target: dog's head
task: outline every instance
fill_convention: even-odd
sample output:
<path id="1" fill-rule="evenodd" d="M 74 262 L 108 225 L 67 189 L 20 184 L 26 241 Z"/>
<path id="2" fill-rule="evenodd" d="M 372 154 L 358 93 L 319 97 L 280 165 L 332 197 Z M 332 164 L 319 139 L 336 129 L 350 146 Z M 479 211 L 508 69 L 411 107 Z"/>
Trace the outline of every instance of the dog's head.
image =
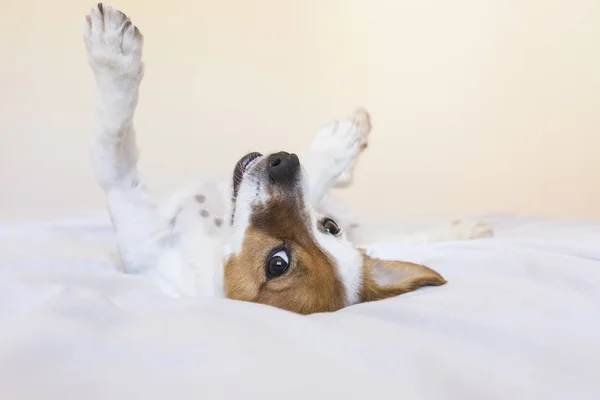
<path id="1" fill-rule="evenodd" d="M 327 215 L 320 215 L 308 201 L 308 179 L 301 166 L 299 158 L 294 154 L 279 152 L 265 156 L 251 152 L 236 164 L 233 179 L 233 190 L 224 270 L 224 290 L 228 298 L 267 304 L 303 314 L 334 311 L 355 303 L 381 299 L 413 290 L 424 285 L 440 285 L 446 282 L 438 273 L 424 266 L 396 261 L 385 261 L 368 257 L 364 252 L 354 247 L 334 219 Z"/>

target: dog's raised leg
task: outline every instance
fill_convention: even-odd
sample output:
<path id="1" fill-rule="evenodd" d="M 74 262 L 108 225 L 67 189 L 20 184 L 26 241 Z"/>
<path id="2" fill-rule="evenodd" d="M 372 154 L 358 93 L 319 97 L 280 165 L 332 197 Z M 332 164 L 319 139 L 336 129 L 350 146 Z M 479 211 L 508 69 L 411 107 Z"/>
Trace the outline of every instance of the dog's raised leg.
<path id="1" fill-rule="evenodd" d="M 143 263 L 142 249 L 146 240 L 163 228 L 164 224 L 153 200 L 140 183 L 136 166 L 138 157 L 133 120 L 144 70 L 141 60 L 142 56 L 143 38 L 140 32 L 121 11 L 100 3 L 92 9 L 90 15 L 86 16 L 82 24 L 82 32 L 87 51 L 88 60 L 96 78 L 97 88 L 97 120 L 91 150 L 92 164 L 96 180 L 106 193 L 113 227 L 116 233 L 123 263 Z M 130 265 L 125 268 L 134 269 Z"/>
<path id="2" fill-rule="evenodd" d="M 485 222 L 477 219 L 465 218 L 454 220 L 450 222 L 438 224 L 430 227 L 402 232 L 398 232 L 401 228 L 400 224 L 395 224 L 383 223 L 364 226 L 360 236 L 360 244 L 366 244 L 376 242 L 395 242 L 417 244 L 422 244 L 442 242 L 462 241 L 494 237 L 493 228 Z"/>
<path id="3" fill-rule="evenodd" d="M 337 188 L 344 188 L 348 187 L 353 183 L 354 171 L 360 155 L 368 146 L 368 137 L 371 131 L 372 127 L 369 114 L 364 108 L 358 108 L 353 115 L 353 119 L 359 130 L 359 154 L 353 158 L 342 174 L 333 182 L 332 187 Z"/>
<path id="4" fill-rule="evenodd" d="M 370 132 L 371 127 L 368 113 L 363 109 L 358 109 L 351 118 L 329 124 L 321 129 L 307 150 L 302 156 L 302 163 L 309 179 L 309 196 L 312 204 L 318 205 L 331 187 L 348 187 L 352 182 L 354 168 L 360 154 L 367 146 L 367 137 Z"/>

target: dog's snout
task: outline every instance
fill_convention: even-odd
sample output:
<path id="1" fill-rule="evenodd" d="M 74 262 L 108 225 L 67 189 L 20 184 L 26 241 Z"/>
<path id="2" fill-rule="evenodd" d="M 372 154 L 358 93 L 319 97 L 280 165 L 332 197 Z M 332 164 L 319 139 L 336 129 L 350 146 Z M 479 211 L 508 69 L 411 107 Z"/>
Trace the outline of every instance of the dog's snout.
<path id="1" fill-rule="evenodd" d="M 272 182 L 280 184 L 284 184 L 293 182 L 298 172 L 300 164 L 299 159 L 296 154 L 284 152 L 279 152 L 270 155 L 267 160 L 267 172 Z"/>

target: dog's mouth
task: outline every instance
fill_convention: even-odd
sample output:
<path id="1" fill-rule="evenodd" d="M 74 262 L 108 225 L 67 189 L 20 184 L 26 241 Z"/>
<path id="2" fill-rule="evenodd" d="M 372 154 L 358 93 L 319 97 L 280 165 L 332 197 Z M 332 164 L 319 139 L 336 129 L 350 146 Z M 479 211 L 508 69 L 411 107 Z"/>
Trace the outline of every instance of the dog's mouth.
<path id="1" fill-rule="evenodd" d="M 246 171 L 248 171 L 250 166 L 256 162 L 263 155 L 258 152 L 251 152 L 246 155 L 239 160 L 236 165 L 233 174 L 233 190 L 232 199 L 235 200 L 237 196 L 241 182 Z"/>

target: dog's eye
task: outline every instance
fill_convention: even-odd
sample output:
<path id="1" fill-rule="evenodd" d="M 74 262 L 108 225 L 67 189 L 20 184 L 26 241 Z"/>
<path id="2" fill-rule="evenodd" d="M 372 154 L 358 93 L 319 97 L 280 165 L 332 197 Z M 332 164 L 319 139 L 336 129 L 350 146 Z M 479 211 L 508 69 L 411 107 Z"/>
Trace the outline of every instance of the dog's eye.
<path id="1" fill-rule="evenodd" d="M 322 222 L 322 225 L 326 232 L 330 234 L 335 236 L 339 235 L 340 231 L 340 229 L 336 223 L 336 222 L 329 218 L 325 218 Z"/>
<path id="2" fill-rule="evenodd" d="M 289 266 L 289 257 L 287 252 L 284 248 L 284 250 L 280 250 L 275 253 L 271 255 L 267 262 L 267 276 L 269 279 L 277 277 L 283 275 L 287 270 Z"/>

